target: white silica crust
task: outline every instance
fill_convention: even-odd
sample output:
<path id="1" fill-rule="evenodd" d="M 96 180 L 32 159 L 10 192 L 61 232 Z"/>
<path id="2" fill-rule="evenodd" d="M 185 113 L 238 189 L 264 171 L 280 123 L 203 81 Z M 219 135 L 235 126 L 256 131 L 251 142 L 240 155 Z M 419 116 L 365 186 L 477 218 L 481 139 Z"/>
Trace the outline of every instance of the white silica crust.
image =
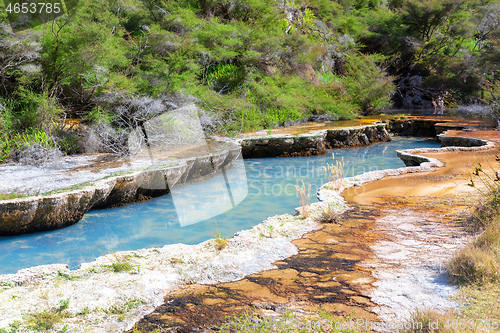
<path id="1" fill-rule="evenodd" d="M 93 182 L 115 173 L 128 171 L 139 168 L 151 166 L 151 161 L 147 160 L 136 160 L 129 163 L 127 161 L 110 168 L 104 168 L 96 170 L 94 166 L 97 161 L 105 155 L 103 154 L 93 154 L 95 155 L 69 156 L 63 158 L 57 163 L 48 165 L 32 166 L 21 165 L 12 163 L 6 164 L 0 166 L 0 172 L 2 176 L 0 179 L 0 193 L 11 193 L 31 195 L 36 195 L 42 192 L 48 192 L 59 189 Z"/>
<path id="2" fill-rule="evenodd" d="M 442 223 L 437 216 L 408 209 L 403 211 L 386 211 L 384 216 L 376 220 L 378 230 L 382 231 L 385 236 L 384 240 L 370 246 L 376 255 L 376 259 L 364 265 L 371 269 L 376 280 L 374 284 L 375 288 L 370 295 L 371 300 L 380 306 L 373 310 L 384 322 L 396 324 L 406 321 L 416 309 L 422 309 L 445 310 L 459 305 L 450 298 L 458 288 L 450 284 L 443 264 L 451 258 L 456 251 L 470 241 L 471 237 L 460 227 Z"/>
<path id="3" fill-rule="evenodd" d="M 248 230 L 240 231 L 227 241 L 226 246 L 221 250 L 216 250 L 216 240 L 212 239 L 197 245 L 176 244 L 158 248 L 119 252 L 103 256 L 90 263 L 84 263 L 76 270 L 70 271 L 66 265 L 53 265 L 41 266 L 20 270 L 17 274 L 0 275 L 0 328 L 6 328 L 17 320 L 22 323 L 20 332 L 29 332 L 29 315 L 47 311 L 57 312 L 63 302 L 69 300 L 65 313 L 69 314 L 53 327 L 55 332 L 65 327 L 73 332 L 120 332 L 131 328 L 135 322 L 161 304 L 166 293 L 174 288 L 187 283 L 210 283 L 234 281 L 256 272 L 275 268 L 273 262 L 289 257 L 297 253 L 297 249 L 291 241 L 318 227 L 317 220 L 328 204 L 326 201 L 310 205 L 308 218 L 288 215 L 280 215 L 269 218 L 262 223 Z M 340 212 L 346 207 L 341 199 L 333 208 Z M 126 267 L 126 271 L 114 272 L 114 267 Z"/>
<path id="4" fill-rule="evenodd" d="M 216 249 L 216 240 L 212 239 L 196 245 L 175 244 L 157 248 L 118 252 L 100 257 L 90 263 L 83 263 L 77 270 L 71 271 L 68 266 L 59 264 L 33 267 L 21 270 L 14 274 L 0 275 L 0 330 L 16 322 L 21 323 L 18 332 L 29 332 L 30 315 L 46 312 L 56 313 L 66 303 L 65 315 L 50 331 L 57 332 L 63 329 L 72 332 L 122 332 L 131 328 L 140 318 L 153 311 L 155 307 L 163 303 L 163 298 L 169 291 L 188 283 L 210 283 L 234 281 L 256 272 L 274 268 L 273 262 L 289 257 L 297 253 L 297 248 L 290 242 L 319 227 L 318 221 L 325 210 L 330 209 L 342 212 L 349 208 L 340 194 L 347 187 L 358 186 L 387 176 L 415 172 L 430 171 L 443 165 L 435 159 L 423 157 L 428 160 L 419 166 L 369 172 L 358 176 L 344 179 L 338 184 L 326 184 L 319 189 L 317 196 L 321 202 L 308 205 L 308 218 L 285 214 L 271 217 L 253 228 L 236 233 L 221 251 Z M 482 147 L 472 147 L 465 150 L 485 149 Z M 403 151 L 404 155 L 418 152 Z M 447 152 L 453 148 L 441 148 Z M 426 152 L 419 149 L 418 153 Z"/>

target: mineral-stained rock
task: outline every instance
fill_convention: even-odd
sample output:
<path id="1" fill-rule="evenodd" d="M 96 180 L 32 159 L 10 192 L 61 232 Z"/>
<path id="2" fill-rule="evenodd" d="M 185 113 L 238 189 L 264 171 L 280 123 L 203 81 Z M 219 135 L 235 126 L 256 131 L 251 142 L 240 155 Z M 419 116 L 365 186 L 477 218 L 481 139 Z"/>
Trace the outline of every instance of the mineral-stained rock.
<path id="1" fill-rule="evenodd" d="M 306 136 L 286 137 L 288 136 L 278 137 L 246 139 L 241 142 L 243 157 L 248 158 L 273 157 L 290 156 L 319 155 L 324 154 L 326 150 L 324 138 L 324 134 L 321 134 L 312 136 L 310 135 Z"/>
<path id="2" fill-rule="evenodd" d="M 390 121 L 390 131 L 396 135 L 407 136 L 430 137 L 435 137 L 437 134 L 435 124 L 439 122 L 439 120 L 415 119 L 410 119 L 402 118 Z"/>
<path id="3" fill-rule="evenodd" d="M 0 201 L 0 236 L 13 235 L 49 230 L 65 227 L 78 222 L 86 212 L 93 208 L 105 208 L 119 206 L 168 193 L 173 186 L 181 186 L 186 182 L 213 175 L 223 168 L 229 167 L 241 155 L 241 150 L 230 145 L 226 149 L 202 156 L 178 161 L 167 166 L 159 166 L 143 171 L 138 171 L 128 174 L 102 179 L 91 185 L 87 185 L 79 189 L 57 194 L 20 198 Z"/>
<path id="4" fill-rule="evenodd" d="M 91 203 L 95 202 L 96 189 L 88 189 L 83 190 L 43 197 L 16 199 L 5 202 L 0 205 L 0 235 L 11 235 L 55 229 L 71 225 L 79 221 L 88 210 L 92 207 Z"/>
<path id="5" fill-rule="evenodd" d="M 139 186 L 134 175 L 128 175 L 116 178 L 116 183 L 114 187 L 106 199 L 103 203 L 101 207 L 109 207 L 121 205 L 129 203 L 134 202 L 136 193 Z"/>
<path id="6" fill-rule="evenodd" d="M 464 137 L 460 137 L 450 136 L 440 135 L 438 137 L 441 143 L 442 148 L 443 147 L 455 146 L 464 147 L 476 147 L 485 146 L 489 143 L 486 141 L 481 139 L 477 139 Z"/>
<path id="7" fill-rule="evenodd" d="M 326 137 L 326 146 L 329 148 L 344 148 L 348 147 L 369 145 L 370 143 L 384 141 L 391 141 L 390 137 L 384 125 L 378 125 L 374 126 L 367 126 L 359 128 L 336 130 L 328 130 Z"/>
<path id="8" fill-rule="evenodd" d="M 384 125 L 372 125 L 356 128 L 337 129 L 318 131 L 317 133 L 297 136 L 286 136 L 251 138 L 244 139 L 241 144 L 243 156 L 247 158 L 272 157 L 306 156 L 326 154 L 326 149 L 368 145 L 373 142 L 390 141 L 390 137 Z"/>
<path id="9" fill-rule="evenodd" d="M 168 193 L 171 188 L 182 186 L 187 182 L 208 177 L 231 166 L 242 155 L 246 157 L 268 157 L 317 155 L 324 154 L 327 149 L 367 145 L 374 142 L 391 140 L 384 124 L 352 128 L 324 130 L 305 135 L 242 139 L 241 149 L 234 144 L 221 150 L 199 156 L 176 161 L 142 171 L 136 171 L 132 173 L 103 179 L 77 190 L 69 190 L 65 193 L 0 201 L 0 236 L 20 234 L 55 229 L 71 225 L 79 221 L 87 211 L 93 208 L 104 208 L 118 206 Z M 401 119 L 391 123 L 391 128 L 399 134 L 410 135 L 436 135 L 435 121 Z M 443 146 L 454 146 L 471 147 L 488 145 L 486 141 L 467 138 L 439 136 Z M 428 159 L 399 153 L 407 165 L 419 165 Z"/>

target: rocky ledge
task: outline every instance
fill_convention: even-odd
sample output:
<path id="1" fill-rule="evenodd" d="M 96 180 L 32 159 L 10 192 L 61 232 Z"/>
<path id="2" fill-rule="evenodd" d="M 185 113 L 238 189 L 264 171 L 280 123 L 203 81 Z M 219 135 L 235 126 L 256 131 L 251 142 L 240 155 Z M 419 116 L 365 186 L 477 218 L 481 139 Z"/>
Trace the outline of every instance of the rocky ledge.
<path id="1" fill-rule="evenodd" d="M 449 130 L 465 130 L 467 131 L 487 128 L 492 126 L 491 122 L 485 119 L 466 119 L 447 116 L 404 116 L 391 119 L 388 127 L 389 131 L 395 135 L 402 136 L 435 137 L 440 135 Z"/>
<path id="2" fill-rule="evenodd" d="M 166 194 L 174 187 L 182 186 L 187 182 L 209 177 L 230 166 L 242 154 L 244 158 L 267 157 L 280 157 L 318 155 L 326 153 L 326 149 L 368 145 L 374 142 L 391 141 L 385 124 L 363 126 L 337 129 L 326 129 L 293 136 L 286 134 L 240 138 L 236 140 L 232 139 L 223 139 L 222 148 L 212 153 L 201 154 L 191 157 L 157 162 L 155 166 L 132 169 L 120 175 L 109 175 L 104 178 L 68 188 L 59 189 L 52 194 L 26 197 L 0 201 L 0 236 L 15 235 L 61 228 L 77 223 L 89 209 L 114 207 Z M 443 134 L 438 136 L 444 146 L 452 146 L 471 147 L 479 149 L 489 149 L 491 143 L 484 140 L 458 137 L 450 137 Z M 439 161 L 430 161 L 427 157 L 405 152 L 398 152 L 399 156 L 407 166 L 416 166 L 425 167 L 426 163 L 431 162 L 432 166 L 439 166 Z M 423 123 L 435 126 L 435 121 Z M 449 147 L 450 150 L 460 149 L 455 147 Z M 419 123 L 414 121 L 412 128 Z"/>
<path id="3" fill-rule="evenodd" d="M 203 179 L 231 166 L 233 162 L 243 154 L 243 157 L 266 157 L 316 155 L 326 153 L 326 149 L 364 145 L 374 142 L 391 140 L 383 124 L 361 127 L 318 131 L 296 136 L 285 135 L 262 138 L 237 140 L 229 139 L 215 152 L 208 154 L 208 151 L 194 157 L 156 161 L 154 166 L 135 168 L 121 171 L 122 175 L 111 175 L 85 183 L 57 189 L 50 194 L 31 196 L 0 201 L 0 236 L 5 236 L 22 234 L 56 229 L 72 225 L 81 220 L 86 212 L 92 209 L 120 206 L 169 193 L 170 188 L 182 186 L 187 182 Z"/>
<path id="4" fill-rule="evenodd" d="M 416 166 L 441 167 L 442 163 L 436 159 L 420 155 L 417 154 L 421 153 L 455 151 L 486 150 L 492 149 L 495 147 L 495 143 L 488 140 L 465 137 L 447 136 L 447 132 L 442 133 L 437 137 L 441 142 L 442 148 L 411 149 L 397 152 L 399 158 L 402 159 L 406 166 L 411 167 Z"/>
<path id="5" fill-rule="evenodd" d="M 277 157 L 306 156 L 320 155 L 325 154 L 327 149 L 336 148 L 342 148 L 368 145 L 375 142 L 387 141 L 391 140 L 389 134 L 386 129 L 386 124 L 380 124 L 367 126 L 337 129 L 330 129 L 311 132 L 294 136 L 285 134 L 281 135 L 272 135 L 260 137 L 240 139 L 244 159 L 245 158 Z"/>
<path id="6" fill-rule="evenodd" d="M 60 228 L 74 224 L 80 220 L 86 212 L 93 208 L 105 208 L 118 206 L 162 195 L 169 193 L 171 188 L 183 186 L 187 182 L 196 181 L 205 177 L 209 177 L 231 166 L 234 161 L 241 156 L 241 149 L 236 145 L 227 144 L 216 152 L 205 155 L 181 159 L 175 159 L 154 165 L 147 168 L 131 170 L 122 175 L 110 176 L 87 184 L 60 190 L 53 194 L 40 196 L 33 196 L 0 201 L 0 236 L 15 235 L 55 229 Z"/>

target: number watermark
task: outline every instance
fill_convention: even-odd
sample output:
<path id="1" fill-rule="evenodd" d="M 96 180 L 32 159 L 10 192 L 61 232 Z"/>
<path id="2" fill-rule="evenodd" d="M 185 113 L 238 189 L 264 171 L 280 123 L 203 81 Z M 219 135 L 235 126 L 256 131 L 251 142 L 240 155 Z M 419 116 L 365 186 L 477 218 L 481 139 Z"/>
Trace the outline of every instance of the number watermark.
<path id="1" fill-rule="evenodd" d="M 12 28 L 15 32 L 31 28 L 44 23 L 49 22 L 62 15 L 70 13 L 77 5 L 78 0 L 5 0 L 2 10 L 7 13 L 7 17 Z"/>

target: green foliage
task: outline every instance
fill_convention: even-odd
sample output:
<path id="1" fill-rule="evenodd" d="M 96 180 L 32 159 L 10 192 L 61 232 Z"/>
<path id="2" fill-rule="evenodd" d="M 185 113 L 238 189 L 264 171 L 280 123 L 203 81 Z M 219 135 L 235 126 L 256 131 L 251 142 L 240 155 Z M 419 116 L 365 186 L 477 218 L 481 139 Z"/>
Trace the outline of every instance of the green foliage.
<path id="1" fill-rule="evenodd" d="M 60 306 L 56 309 L 47 310 L 35 313 L 31 313 L 27 315 L 23 324 L 30 330 L 40 331 L 41 330 L 45 331 L 53 329 L 55 325 L 59 323 L 65 319 L 71 317 L 71 314 L 65 310 L 68 308 L 70 299 L 69 298 L 65 300 L 60 300 Z"/>
<path id="2" fill-rule="evenodd" d="M 22 149 L 24 147 L 31 146 L 35 144 L 39 144 L 41 146 L 45 148 L 55 148 L 56 144 L 51 136 L 45 132 L 36 128 L 28 128 L 23 134 L 19 134 L 13 139 L 18 149 Z"/>
<path id="3" fill-rule="evenodd" d="M 467 13 L 463 9 L 468 9 L 467 6 L 468 1 L 464 0 L 407 0 L 404 4 L 404 9 L 407 14 L 406 17 L 406 23 L 408 27 L 407 31 L 420 37 L 424 42 L 428 42 L 432 40 L 435 34 L 441 33 L 440 29 L 448 29 L 450 24 L 455 23 L 452 21 L 462 18 L 462 20 Z M 463 21 L 459 23 L 463 24 Z"/>
<path id="4" fill-rule="evenodd" d="M 80 137 L 77 135 L 73 133 L 69 133 L 64 131 L 59 131 L 56 135 L 55 139 L 57 146 L 64 154 L 69 155 L 74 154 L 78 152 L 80 147 Z"/>
<path id="5" fill-rule="evenodd" d="M 128 272 L 134 269 L 135 267 L 129 262 L 125 262 L 119 261 L 121 262 L 115 262 L 109 265 L 103 265 L 103 267 L 110 269 L 112 272 L 117 273 L 124 272 Z"/>
<path id="6" fill-rule="evenodd" d="M 385 72 L 386 67 L 394 76 L 416 65 L 431 74 L 422 87 L 434 91 L 446 91 L 456 100 L 479 99 L 483 82 L 497 80 L 500 73 L 500 32 L 496 17 L 500 10 L 499 0 L 478 1 L 474 0 L 309 0 L 297 0 L 277 3 L 264 0 L 219 1 L 215 0 L 91 0 L 80 1 L 71 14 L 26 32 L 15 34 L 5 31 L 1 33 L 5 43 L 0 46 L 0 105 L 0 161 L 6 159 L 15 145 L 13 137 L 35 127 L 54 138 L 54 142 L 68 153 L 76 152 L 78 137 L 61 134 L 61 119 L 65 116 L 85 118 L 93 123 L 114 127 L 120 122 L 111 115 L 114 108 L 108 97 L 116 95 L 138 98 L 149 97 L 157 99 L 192 95 L 219 126 L 216 130 L 234 133 L 246 130 L 272 127 L 316 114 L 328 114 L 341 118 L 351 118 L 358 112 L 373 112 L 390 104 L 391 78 Z"/>
<path id="7" fill-rule="evenodd" d="M 0 200 L 7 200 L 19 198 L 25 197 L 27 195 L 24 195 L 16 193 L 7 193 L 9 194 L 0 193 Z M 3 288 L 3 285 L 2 286 Z"/>
<path id="8" fill-rule="evenodd" d="M 9 328 L 0 328 L 0 333 L 16 333 L 19 331 L 21 324 L 21 322 L 19 321 L 14 321 L 14 322 L 9 324 Z"/>
<path id="9" fill-rule="evenodd" d="M 242 40 L 239 29 L 236 26 L 222 23 L 216 18 L 208 21 L 204 26 L 204 28 L 197 31 L 195 35 L 198 40 L 203 51 L 206 52 L 209 58 L 215 61 L 226 61 L 237 57 L 242 46 Z"/>
<path id="10" fill-rule="evenodd" d="M 50 132 L 54 129 L 61 115 L 64 111 L 60 106 L 55 99 L 50 97 L 46 94 L 39 94 L 29 90 L 23 86 L 13 93 L 11 98 L 5 100 L 5 108 L 2 118 L 6 119 L 7 123 L 7 129 L 18 131 L 22 131 L 31 128 L 38 128 L 43 131 Z"/>
<path id="11" fill-rule="evenodd" d="M 213 234 L 214 240 L 214 248 L 219 251 L 223 250 L 227 245 L 228 241 L 228 238 L 223 236 L 222 235 L 221 233 L 217 231 L 217 232 Z"/>
<path id="12" fill-rule="evenodd" d="M 236 89 L 242 85 L 245 78 L 245 71 L 243 67 L 237 66 L 233 64 L 217 64 L 208 68 L 206 76 L 206 81 L 209 87 L 220 94 L 224 94 L 232 91 Z"/>
<path id="13" fill-rule="evenodd" d="M 353 102 L 364 112 L 367 113 L 379 110 L 390 105 L 391 92 L 395 89 L 391 78 L 386 76 L 386 74 L 380 70 L 375 61 L 375 57 L 358 54 L 348 56 L 347 65 L 349 75 L 344 79 L 346 89 L 352 97 Z"/>
<path id="14" fill-rule="evenodd" d="M 283 312 L 279 317 L 275 317 L 263 315 L 256 310 L 229 317 L 226 317 L 225 323 L 219 328 L 218 332 L 222 333 L 231 332 L 276 332 L 280 333 L 285 332 L 324 332 L 325 322 L 334 327 L 342 327 L 341 322 L 337 322 L 332 314 L 325 311 L 319 311 L 317 316 L 300 316 L 288 310 Z M 353 333 L 359 332 L 351 328 L 345 328 L 338 331 L 340 332 Z M 347 321 L 352 320 L 351 318 L 346 318 Z"/>
<path id="15" fill-rule="evenodd" d="M 59 309 L 57 310 L 59 311 L 63 311 L 67 309 L 69 305 L 70 299 L 69 297 L 68 299 L 62 300 L 59 301 L 60 305 Z"/>
<path id="16" fill-rule="evenodd" d="M 109 124 L 113 121 L 114 117 L 112 113 L 100 106 L 96 106 L 91 110 L 89 112 L 85 118 L 83 119 L 90 122 L 91 123 L 99 124 L 103 123 L 105 124 Z"/>
<path id="17" fill-rule="evenodd" d="M 138 268 L 138 267 L 133 264 L 128 256 L 120 256 L 116 254 L 114 254 L 116 260 L 110 264 L 108 265 L 102 265 L 102 268 L 103 267 L 110 270 L 115 273 L 128 272 L 139 269 Z"/>
<path id="18" fill-rule="evenodd" d="M 12 151 L 12 150 L 11 144 L 8 138 L 3 137 L 1 138 L 0 139 L 0 162 L 1 162 L 10 156 Z"/>
<path id="19" fill-rule="evenodd" d="M 57 273 L 58 277 L 59 277 L 64 280 L 73 281 L 76 279 L 75 277 L 69 274 L 63 273 L 65 272 L 58 271 Z M 69 303 L 69 298 L 68 301 Z"/>

